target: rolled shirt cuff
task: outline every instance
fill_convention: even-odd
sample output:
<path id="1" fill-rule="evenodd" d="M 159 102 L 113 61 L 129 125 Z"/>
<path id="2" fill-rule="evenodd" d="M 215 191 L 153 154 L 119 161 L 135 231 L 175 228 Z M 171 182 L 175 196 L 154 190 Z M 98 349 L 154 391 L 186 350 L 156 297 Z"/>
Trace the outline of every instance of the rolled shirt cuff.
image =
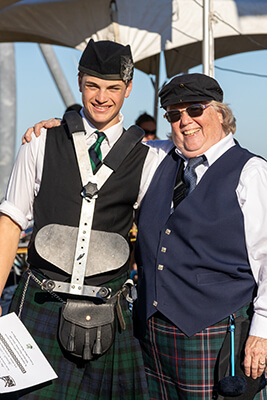
<path id="1" fill-rule="evenodd" d="M 25 230 L 29 226 L 31 221 L 30 222 L 21 211 L 15 206 L 11 203 L 6 200 L 0 205 L 0 213 L 3 214 L 7 215 L 9 217 L 20 226 L 22 230 Z"/>

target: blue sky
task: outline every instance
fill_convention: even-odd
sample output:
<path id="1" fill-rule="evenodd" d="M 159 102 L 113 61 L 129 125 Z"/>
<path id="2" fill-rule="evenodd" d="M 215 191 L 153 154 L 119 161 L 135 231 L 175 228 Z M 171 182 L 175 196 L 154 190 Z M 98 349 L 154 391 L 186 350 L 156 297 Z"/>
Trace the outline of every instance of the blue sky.
<path id="1" fill-rule="evenodd" d="M 236 138 L 242 146 L 262 156 L 267 158 L 267 130 L 265 117 L 267 114 L 267 50 L 261 50 L 256 52 L 245 53 L 220 59 L 215 62 L 215 77 L 223 88 L 225 95 L 225 100 L 231 107 L 237 120 L 237 129 Z M 17 99 L 17 120 L 16 151 L 20 145 L 21 137 L 27 127 L 40 120 L 56 116 L 59 117 L 64 113 L 65 107 L 37 44 L 29 43 L 15 43 L 16 65 Z M 154 92 L 149 76 L 137 70 L 135 72 L 132 94 L 124 103 L 123 112 L 125 119 L 125 127 L 129 127 L 133 123 L 140 113 L 147 112 L 153 114 Z M 81 53 L 77 50 L 56 46 L 52 46 L 55 52 L 75 98 L 76 102 L 80 103 L 80 96 L 77 83 L 77 66 Z M 163 111 L 159 109 L 158 136 L 163 140 L 169 132 L 169 125 L 162 117 Z M 266 77 L 252 76 L 244 74 L 231 72 L 223 69 L 228 69 L 261 75 L 265 75 Z M 160 86 L 166 79 L 165 68 L 161 68 L 160 79 Z M 190 72 L 202 72 L 202 65 L 190 70 Z"/>

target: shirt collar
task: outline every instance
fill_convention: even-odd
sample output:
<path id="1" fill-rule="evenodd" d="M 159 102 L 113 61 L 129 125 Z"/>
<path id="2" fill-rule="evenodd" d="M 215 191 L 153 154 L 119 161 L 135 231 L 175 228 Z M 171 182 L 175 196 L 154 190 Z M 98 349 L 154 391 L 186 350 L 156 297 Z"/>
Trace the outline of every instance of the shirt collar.
<path id="1" fill-rule="evenodd" d="M 235 143 L 232 132 L 231 134 L 230 132 L 229 134 L 218 142 L 208 149 L 205 153 L 199 154 L 200 155 L 204 154 L 205 155 L 207 160 L 208 166 L 212 165 L 216 160 L 230 148 L 235 145 Z M 177 154 L 187 162 L 188 160 L 177 147 L 175 150 Z"/>
<path id="2" fill-rule="evenodd" d="M 121 135 L 123 131 L 123 123 L 124 119 L 122 114 L 120 111 L 119 116 L 119 121 L 118 123 L 103 131 L 106 136 L 106 140 L 111 148 Z M 83 109 L 80 112 L 82 116 L 86 133 L 86 135 L 90 136 L 94 134 L 97 129 L 89 120 L 85 117 Z"/>

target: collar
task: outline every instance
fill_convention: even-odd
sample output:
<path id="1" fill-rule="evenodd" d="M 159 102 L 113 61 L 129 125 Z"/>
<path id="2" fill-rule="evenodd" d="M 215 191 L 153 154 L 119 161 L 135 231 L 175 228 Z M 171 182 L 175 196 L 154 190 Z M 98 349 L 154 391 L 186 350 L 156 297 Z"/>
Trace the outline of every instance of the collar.
<path id="1" fill-rule="evenodd" d="M 124 119 L 122 114 L 120 111 L 119 116 L 119 121 L 118 123 L 103 131 L 105 133 L 107 142 L 110 147 L 112 147 L 121 135 L 123 131 L 123 121 Z M 95 131 L 98 129 L 86 118 L 82 109 L 80 113 L 83 119 L 85 129 L 87 138 L 88 138 L 93 135 L 95 135 Z"/>
<path id="2" fill-rule="evenodd" d="M 205 152 L 201 154 L 199 154 L 199 156 L 203 154 L 205 155 L 207 160 L 204 164 L 208 166 L 210 166 L 230 148 L 234 146 L 235 144 L 234 140 L 233 135 L 234 134 L 230 133 L 229 134 L 211 147 Z M 188 160 L 177 147 L 175 150 L 178 155 L 185 161 L 185 166 L 187 165 L 188 161 Z"/>

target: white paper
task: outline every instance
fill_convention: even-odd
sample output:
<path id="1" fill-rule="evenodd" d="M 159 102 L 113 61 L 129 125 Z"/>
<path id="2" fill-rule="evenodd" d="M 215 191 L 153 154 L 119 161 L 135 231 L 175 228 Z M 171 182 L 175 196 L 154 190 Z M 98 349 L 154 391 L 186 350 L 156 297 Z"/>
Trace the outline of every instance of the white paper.
<path id="1" fill-rule="evenodd" d="M 56 374 L 26 328 L 15 313 L 11 313 L 0 317 L 0 393 L 7 393 L 23 389 L 57 378 Z"/>

